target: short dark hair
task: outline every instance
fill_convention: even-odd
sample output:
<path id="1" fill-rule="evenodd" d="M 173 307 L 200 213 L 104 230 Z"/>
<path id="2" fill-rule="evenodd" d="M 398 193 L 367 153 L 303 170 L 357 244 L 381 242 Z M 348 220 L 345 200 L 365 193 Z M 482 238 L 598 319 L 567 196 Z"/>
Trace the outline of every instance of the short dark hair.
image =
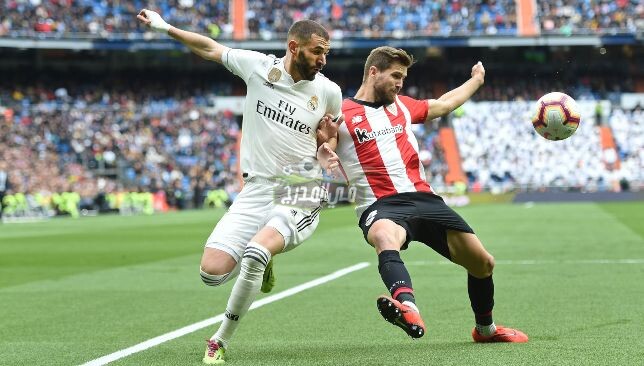
<path id="1" fill-rule="evenodd" d="M 371 66 L 375 66 L 380 71 L 388 69 L 395 61 L 406 67 L 410 67 L 414 62 L 413 56 L 403 50 L 388 46 L 382 46 L 372 50 L 366 60 L 364 69 L 363 80 L 364 82 L 366 80 Z"/>
<path id="2" fill-rule="evenodd" d="M 295 38 L 298 42 L 308 42 L 313 34 L 317 35 L 323 38 L 328 41 L 330 38 L 328 31 L 320 24 L 314 21 L 310 20 L 301 20 L 294 23 L 290 28 L 287 35 L 287 39 L 290 40 Z"/>

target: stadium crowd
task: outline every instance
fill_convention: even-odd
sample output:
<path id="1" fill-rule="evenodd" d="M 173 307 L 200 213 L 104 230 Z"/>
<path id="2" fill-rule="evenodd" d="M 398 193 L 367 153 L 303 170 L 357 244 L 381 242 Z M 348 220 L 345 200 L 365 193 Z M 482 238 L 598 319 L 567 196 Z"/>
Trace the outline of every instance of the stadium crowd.
<path id="1" fill-rule="evenodd" d="M 112 90 L 91 89 L 71 93 L 65 88 L 49 89 L 35 86 L 26 88 L 0 89 L 0 170 L 8 173 L 4 185 L 4 197 L 13 193 L 27 193 L 48 205 L 55 193 L 74 192 L 79 194 L 78 202 L 81 207 L 97 209 L 110 209 L 108 195 L 120 192 L 150 192 L 160 194 L 167 205 L 173 208 L 198 207 L 209 201 L 208 193 L 214 190 L 226 192 L 224 201 L 234 197 L 239 188 L 236 145 L 240 130 L 236 117 L 230 112 L 213 112 L 209 106 L 214 94 L 203 94 L 199 97 L 175 97 L 155 98 L 157 91 L 154 87 L 125 93 Z M 52 207 L 58 211 L 66 211 L 58 207 Z"/>
<path id="2" fill-rule="evenodd" d="M 634 110 L 615 109 L 611 114 L 608 121 L 614 136 L 617 150 L 617 157 L 621 164 L 619 168 L 623 175 L 623 181 L 627 186 L 623 187 L 629 189 L 628 185 L 637 184 L 641 186 L 644 182 L 644 112 L 641 106 L 637 106 Z"/>
<path id="3" fill-rule="evenodd" d="M 196 96 L 163 94 L 155 84 L 136 92 L 111 89 L 49 88 L 41 86 L 0 88 L 0 188 L 0 196 L 12 198 L 13 206 L 46 207 L 59 213 L 78 215 L 77 209 L 118 210 L 120 202 L 139 203 L 139 211 L 156 210 L 164 207 L 151 207 L 153 198 L 136 195 L 149 192 L 170 208 L 200 207 L 205 204 L 220 206 L 234 197 L 239 188 L 237 145 L 240 129 L 236 117 L 230 112 L 213 112 L 211 105 L 217 96 L 208 92 L 190 92 Z M 529 122 L 532 103 L 520 101 L 467 103 L 451 120 L 457 137 L 468 188 L 473 191 L 495 191 L 555 189 L 598 190 L 641 189 L 644 181 L 644 120 L 641 108 L 630 111 L 614 107 L 605 118 L 614 132 L 620 164 L 601 148 L 594 113 L 587 114 L 574 138 L 555 143 L 548 142 L 535 134 Z M 448 189 L 443 178 L 448 170 L 437 131 L 440 120 L 431 125 L 414 127 L 420 143 L 420 157 L 431 185 L 440 192 Z"/>
<path id="4" fill-rule="evenodd" d="M 538 11 L 542 33 L 559 33 L 567 35 L 589 33 L 633 33 L 644 29 L 644 5 L 641 1 L 633 0 L 597 0 L 593 1 L 583 0 L 567 0 L 545 1 L 537 1 Z"/>
<path id="5" fill-rule="evenodd" d="M 611 110 L 608 122 L 615 135 L 621 164 L 616 166 L 616 157 L 611 157 L 610 151 L 602 150 L 594 106 L 582 108 L 582 122 L 574 137 L 554 143 L 544 139 L 535 133 L 530 123 L 524 121 L 531 121 L 534 105 L 528 102 L 483 102 L 466 104 L 464 115 L 452 120 L 457 138 L 464 171 L 467 175 L 468 185 L 472 191 L 488 190 L 502 192 L 519 189 L 539 190 L 554 189 L 584 191 L 617 191 L 630 188 L 642 189 L 644 165 L 644 135 L 642 131 L 642 113 L 640 109 L 629 111 L 617 108 Z"/>
<path id="6" fill-rule="evenodd" d="M 517 32 L 516 0 L 437 0 L 433 1 L 411 0 L 392 1 L 381 0 L 268 0 L 264 1 L 248 1 L 246 16 L 250 38 L 271 39 L 285 34 L 292 22 L 304 18 L 317 20 L 333 31 L 334 37 L 388 37 L 469 35 L 511 35 Z M 231 38 L 233 31 L 229 0 L 114 1 L 110 2 L 93 0 L 0 0 L 0 36 L 46 36 L 64 38 L 86 37 L 140 39 L 147 30 L 138 27 L 135 16 L 141 8 L 145 7 L 159 11 L 169 23 L 184 29 L 209 34 L 213 37 Z M 567 34 L 595 32 L 605 33 L 634 32 L 643 28 L 644 6 L 641 2 L 629 0 L 567 0 L 549 1 L 539 0 L 538 5 L 538 16 L 543 31 Z"/>

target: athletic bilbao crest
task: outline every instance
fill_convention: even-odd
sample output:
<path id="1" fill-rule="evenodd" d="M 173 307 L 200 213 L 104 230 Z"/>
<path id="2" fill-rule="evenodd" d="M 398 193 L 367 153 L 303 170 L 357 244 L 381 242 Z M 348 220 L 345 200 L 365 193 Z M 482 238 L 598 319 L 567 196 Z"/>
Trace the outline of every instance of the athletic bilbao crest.
<path id="1" fill-rule="evenodd" d="M 392 114 L 392 115 L 397 116 L 398 112 L 398 109 L 395 103 L 392 103 L 386 107 L 387 111 Z"/>

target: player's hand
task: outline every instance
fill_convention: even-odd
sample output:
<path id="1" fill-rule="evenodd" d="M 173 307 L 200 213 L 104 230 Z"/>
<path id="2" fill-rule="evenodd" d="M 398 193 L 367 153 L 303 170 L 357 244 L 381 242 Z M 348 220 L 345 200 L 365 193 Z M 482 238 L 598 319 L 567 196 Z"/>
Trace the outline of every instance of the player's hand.
<path id="1" fill-rule="evenodd" d="M 335 152 L 331 148 L 328 143 L 324 142 L 317 150 L 317 158 L 319 162 L 322 167 L 331 178 L 335 177 L 339 171 L 339 166 L 340 162 L 339 158 Z"/>
<path id="2" fill-rule="evenodd" d="M 323 143 L 328 141 L 332 138 L 337 137 L 337 134 L 339 123 L 341 120 L 337 122 L 333 122 L 331 114 L 327 114 L 320 120 L 316 134 L 318 147 Z"/>
<path id="3" fill-rule="evenodd" d="M 163 33 L 167 33 L 171 26 L 166 22 L 163 19 L 157 12 L 150 10 L 146 9 L 142 9 L 137 16 L 137 19 L 143 24 L 155 31 Z"/>
<path id="4" fill-rule="evenodd" d="M 472 67 L 471 76 L 474 79 L 480 80 L 481 84 L 484 84 L 485 70 L 482 63 L 480 61 Z"/>

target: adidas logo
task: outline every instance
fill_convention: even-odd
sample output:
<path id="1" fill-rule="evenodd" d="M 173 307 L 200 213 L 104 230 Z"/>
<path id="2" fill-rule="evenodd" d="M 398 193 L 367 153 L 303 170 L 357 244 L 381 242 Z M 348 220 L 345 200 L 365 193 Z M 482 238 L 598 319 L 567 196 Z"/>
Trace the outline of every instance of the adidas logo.
<path id="1" fill-rule="evenodd" d="M 225 316 L 229 319 L 234 321 L 238 321 L 239 320 L 239 316 L 231 313 L 227 310 L 226 309 Z"/>

